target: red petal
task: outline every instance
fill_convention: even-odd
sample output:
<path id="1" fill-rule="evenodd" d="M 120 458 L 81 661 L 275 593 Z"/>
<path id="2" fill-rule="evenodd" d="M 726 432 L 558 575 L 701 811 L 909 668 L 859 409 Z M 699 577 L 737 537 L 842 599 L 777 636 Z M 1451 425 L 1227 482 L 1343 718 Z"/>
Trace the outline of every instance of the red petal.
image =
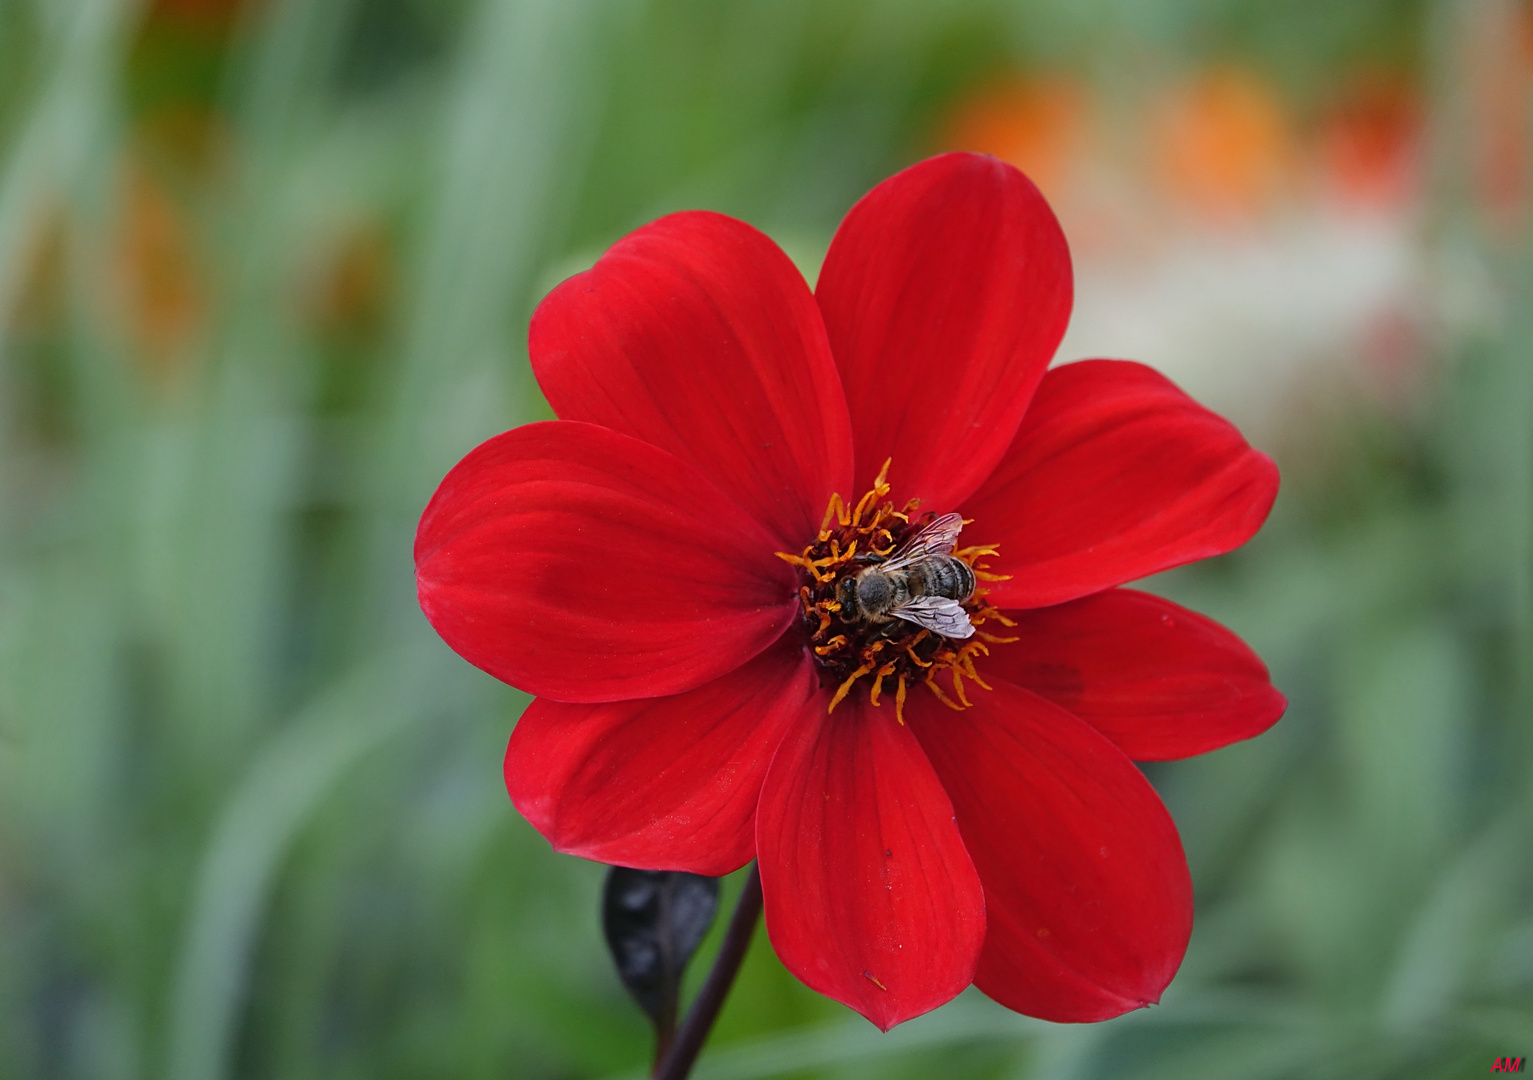
<path id="1" fill-rule="evenodd" d="M 992 586 L 989 602 L 1003 609 L 1047 606 L 1086 595 L 1184 563 L 1226 552 L 1247 541 L 1264 522 L 1278 490 L 1278 470 L 1269 458 L 1251 448 L 1234 426 L 1196 403 L 1153 369 L 1131 362 L 1092 359 L 1050 370 L 999 469 L 962 509 L 976 542 L 999 543 L 1001 552 L 991 569 L 1013 576 Z"/>
<path id="2" fill-rule="evenodd" d="M 593 268 L 566 281 L 545 299 L 533 317 L 529 338 L 532 365 L 549 402 L 561 418 L 594 422 L 642 439 L 689 461 L 778 536 L 782 548 L 796 550 L 813 538 L 832 492 L 849 493 L 852 432 L 818 308 L 802 275 L 769 238 L 742 222 L 711 212 L 674 213 L 636 231 L 613 246 Z"/>
<path id="3" fill-rule="evenodd" d="M 1019 171 L 992 157 L 949 153 L 914 165 L 879 185 L 850 210 L 829 248 L 816 291 L 855 426 L 857 491 L 866 490 L 885 459 L 893 458 L 890 477 L 899 499 L 918 495 L 929 509 L 947 510 L 978 488 L 1000 460 L 1067 325 L 1072 299 L 1071 263 L 1063 233 L 1042 195 Z"/>
<path id="4" fill-rule="evenodd" d="M 1083 721 L 1029 692 L 998 681 L 993 691 L 976 691 L 973 707 L 959 714 L 923 693 L 911 696 L 905 714 L 954 803 L 963 839 L 984 884 L 988 930 L 975 981 L 985 993 L 1010 1009 L 1054 1022 L 1095 1022 L 1156 1001 L 1180 965 L 1190 934 L 1193 908 L 1190 877 L 1175 826 L 1152 787 L 1119 749 Z"/>
<path id="5" fill-rule="evenodd" d="M 1018 625 L 1004 632 L 1021 640 L 994 648 L 982 674 L 1001 678 L 1040 694 L 1090 723 L 1135 760 L 1167 760 L 1201 753 L 1262 733 L 1282 716 L 1287 700 L 1271 686 L 1267 669 L 1258 656 L 1233 633 L 1211 620 L 1153 595 L 1126 589 L 1116 589 L 1056 607 L 1010 612 Z"/>
<path id="6" fill-rule="evenodd" d="M 769 936 L 781 960 L 804 984 L 855 1009 L 884 1030 L 945 1003 L 969 985 L 984 934 L 984 901 L 980 883 L 954 823 L 952 806 L 910 730 L 896 723 L 892 706 L 875 709 L 849 699 L 828 717 L 823 693 L 811 701 L 781 744 L 766 777 L 757 822 L 757 843 Z"/>
<path id="7" fill-rule="evenodd" d="M 559 421 L 527 425 L 484 442 L 446 476 L 421 518 L 415 545 L 418 592 L 423 612 L 442 638 L 465 659 L 520 689 L 566 701 L 592 702 L 667 695 L 695 688 L 739 666 L 777 639 L 798 612 L 795 572 L 774 554 L 776 543 L 756 522 L 686 463 L 655 447 L 595 425 Z"/>
<path id="8" fill-rule="evenodd" d="M 568 704 L 539 699 L 527 708 L 512 735 L 505 760 L 505 781 L 516 808 L 560 851 L 603 862 L 645 869 L 685 870 L 718 877 L 736 870 L 755 856 L 755 813 L 763 777 L 788 724 L 796 720 L 818 689 L 812 665 L 802 647 L 785 641 L 742 667 L 696 689 L 677 696 L 600 704 Z"/>

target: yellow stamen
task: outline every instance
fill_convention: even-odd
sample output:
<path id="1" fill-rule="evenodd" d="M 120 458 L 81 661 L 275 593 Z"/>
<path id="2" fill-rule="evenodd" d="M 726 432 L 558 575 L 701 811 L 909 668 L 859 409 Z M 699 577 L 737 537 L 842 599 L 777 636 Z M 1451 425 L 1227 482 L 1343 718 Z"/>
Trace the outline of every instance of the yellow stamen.
<path id="1" fill-rule="evenodd" d="M 879 497 L 876 490 L 866 493 L 858 503 L 852 515 L 851 523 L 853 527 L 860 526 L 863 512 Z"/>
<path id="2" fill-rule="evenodd" d="M 931 662 L 922 660 L 913 650 L 930 636 L 930 631 L 923 628 L 906 646 L 906 652 L 911 661 L 919 667 L 926 668 L 931 667 Z"/>
<path id="3" fill-rule="evenodd" d="M 814 651 L 819 655 L 824 656 L 846 645 L 847 640 L 844 634 L 837 634 L 821 645 L 814 647 Z"/>
<path id="4" fill-rule="evenodd" d="M 832 699 L 827 710 L 828 714 L 834 711 L 835 707 L 847 696 L 853 684 L 861 677 L 872 671 L 872 667 L 866 664 L 856 670 L 841 684 Z"/>
<path id="5" fill-rule="evenodd" d="M 977 654 L 971 651 L 965 657 L 966 672 L 970 678 L 983 688 L 987 690 L 993 690 L 993 687 L 984 681 L 975 668 L 973 657 Z M 988 655 L 988 649 L 985 654 Z"/>
<path id="6" fill-rule="evenodd" d="M 964 708 L 972 707 L 972 703 L 967 698 L 964 692 L 963 681 L 961 668 L 957 663 L 950 669 L 955 693 Z"/>
<path id="7" fill-rule="evenodd" d="M 862 496 L 851 516 L 849 524 L 855 527 L 861 525 L 863 514 L 873 506 L 889 492 L 890 488 L 887 482 L 887 474 L 892 458 L 885 461 L 870 490 Z"/>
<path id="8" fill-rule="evenodd" d="M 882 488 L 886 493 L 889 487 L 887 483 L 887 475 L 892 462 L 892 457 L 886 459 L 874 481 L 873 486 L 876 490 Z"/>
<path id="9" fill-rule="evenodd" d="M 829 502 L 821 523 L 818 540 L 822 543 L 830 539 L 830 523 L 833 517 L 843 525 L 847 524 L 845 505 L 839 493 L 833 493 Z"/>
<path id="10" fill-rule="evenodd" d="M 880 704 L 879 699 L 884 678 L 893 673 L 897 665 L 893 660 L 878 669 L 870 695 L 871 704 L 877 708 Z"/>
<path id="11" fill-rule="evenodd" d="M 975 545 L 957 549 L 953 552 L 954 556 L 967 562 L 971 562 L 979 557 L 987 555 L 999 555 L 998 545 L 990 544 L 984 545 Z"/>
<path id="12" fill-rule="evenodd" d="M 903 707 L 906 699 L 907 689 L 905 676 L 902 673 L 898 678 L 895 701 L 896 707 L 896 719 L 901 726 L 904 726 L 903 713 Z"/>
<path id="13" fill-rule="evenodd" d="M 924 684 L 928 689 L 932 691 L 943 704 L 956 711 L 963 711 L 963 706 L 956 703 L 951 700 L 934 681 L 935 671 L 930 672 L 927 679 Z"/>

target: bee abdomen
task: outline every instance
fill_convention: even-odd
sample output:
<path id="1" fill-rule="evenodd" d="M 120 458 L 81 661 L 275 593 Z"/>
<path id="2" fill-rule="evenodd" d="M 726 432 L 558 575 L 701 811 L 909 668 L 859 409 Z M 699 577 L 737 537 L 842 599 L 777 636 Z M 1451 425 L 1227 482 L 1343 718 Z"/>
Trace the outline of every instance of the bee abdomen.
<path id="1" fill-rule="evenodd" d="M 931 557 L 922 566 L 924 591 L 926 595 L 941 596 L 961 602 L 967 601 L 975 591 L 977 582 L 973 570 L 966 562 L 953 556 L 944 555 Z"/>

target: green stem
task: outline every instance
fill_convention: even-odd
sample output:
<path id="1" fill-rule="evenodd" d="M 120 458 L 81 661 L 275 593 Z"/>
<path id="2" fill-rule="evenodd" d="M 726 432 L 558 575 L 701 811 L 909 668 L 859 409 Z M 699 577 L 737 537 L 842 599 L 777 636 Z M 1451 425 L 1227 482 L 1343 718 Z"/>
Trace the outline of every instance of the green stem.
<path id="1" fill-rule="evenodd" d="M 723 941 L 705 982 L 693 1003 L 682 1026 L 653 1073 L 653 1080 L 684 1080 L 688 1075 L 719 1013 L 743 961 L 762 910 L 762 896 L 759 867 L 753 864 L 733 913 Z"/>

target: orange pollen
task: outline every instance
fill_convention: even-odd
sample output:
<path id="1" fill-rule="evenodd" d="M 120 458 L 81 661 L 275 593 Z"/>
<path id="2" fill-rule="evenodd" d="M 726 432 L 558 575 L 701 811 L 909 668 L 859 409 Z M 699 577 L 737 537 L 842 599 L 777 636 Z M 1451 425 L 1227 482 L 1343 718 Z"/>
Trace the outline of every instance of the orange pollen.
<path id="1" fill-rule="evenodd" d="M 902 725 L 908 686 L 921 683 L 943 704 L 959 711 L 972 705 L 964 682 L 991 689 L 976 670 L 975 658 L 989 655 L 990 646 L 1019 640 L 990 630 L 1015 624 L 985 601 L 985 583 L 1006 579 L 981 560 L 998 554 L 997 546 L 985 544 L 955 548 L 950 554 L 972 570 L 977 588 L 961 604 L 976 632 L 969 639 L 952 639 L 897 615 L 867 616 L 865 612 L 843 610 L 842 583 L 879 566 L 898 550 L 903 542 L 934 520 L 934 514 L 918 512 L 919 500 L 911 499 L 898 509 L 890 499 L 887 460 L 868 492 L 849 506 L 838 493 L 831 496 L 817 538 L 800 552 L 776 554 L 801 570 L 801 629 L 824 688 L 834 688 L 827 710 L 832 712 L 865 677 L 870 706 L 879 707 L 887 681 L 894 684 L 895 718 Z M 862 607 L 852 593 L 851 607 Z"/>

